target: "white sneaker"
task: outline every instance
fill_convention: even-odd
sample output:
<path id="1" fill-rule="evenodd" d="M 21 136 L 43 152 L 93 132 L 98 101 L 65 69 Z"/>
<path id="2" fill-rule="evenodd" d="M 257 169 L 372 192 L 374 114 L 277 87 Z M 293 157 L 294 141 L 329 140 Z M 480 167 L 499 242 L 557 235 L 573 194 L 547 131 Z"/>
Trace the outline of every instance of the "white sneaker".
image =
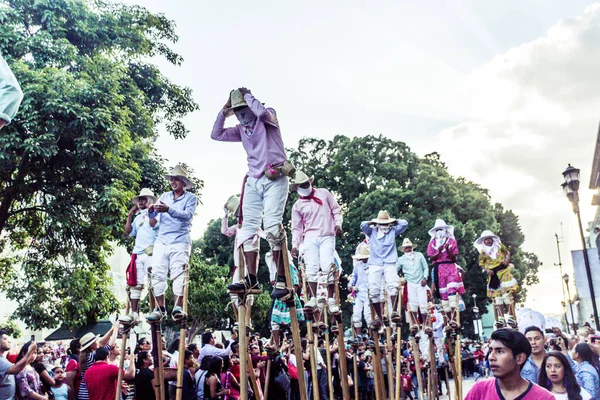
<path id="1" fill-rule="evenodd" d="M 307 308 L 317 308 L 317 301 L 316 297 L 312 297 L 309 301 L 305 303 L 304 307 Z"/>
<path id="2" fill-rule="evenodd" d="M 340 308 L 336 303 L 335 299 L 331 298 L 330 297 L 327 301 L 328 311 L 329 309 L 330 314 L 338 314 L 341 312 Z"/>

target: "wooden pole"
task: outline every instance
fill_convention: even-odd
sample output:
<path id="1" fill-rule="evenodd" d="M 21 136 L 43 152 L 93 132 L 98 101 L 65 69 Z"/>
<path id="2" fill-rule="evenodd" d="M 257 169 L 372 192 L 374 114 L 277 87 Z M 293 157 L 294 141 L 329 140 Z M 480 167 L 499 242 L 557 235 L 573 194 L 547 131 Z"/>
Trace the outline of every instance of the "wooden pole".
<path id="1" fill-rule="evenodd" d="M 162 350 L 162 335 L 160 321 L 151 324 L 152 352 L 154 363 L 154 386 L 155 398 L 158 400 L 165 400 L 163 359 Z M 150 309 L 153 310 L 156 306 L 156 304 L 152 289 L 149 290 L 150 302 Z"/>
<path id="2" fill-rule="evenodd" d="M 325 333 L 325 343 L 326 355 L 327 371 L 328 381 L 329 399 L 334 400 L 333 386 L 331 358 L 330 340 L 329 331 L 329 327 Z M 327 312 L 327 307 L 323 307 L 323 317 L 326 322 L 328 315 Z"/>
<path id="3" fill-rule="evenodd" d="M 295 355 L 297 360 L 302 360 L 301 338 L 300 333 L 300 327 L 296 311 L 295 298 L 293 298 L 289 307 L 292 326 L 292 334 L 293 338 Z M 293 285 L 289 263 L 287 241 L 285 230 L 282 224 L 279 229 L 283 232 L 283 242 L 281 248 L 281 252 L 284 264 L 286 282 L 286 286 L 293 289 Z M 298 365 L 298 377 L 301 400 L 308 400 L 304 372 L 304 364 L 299 362 Z"/>
<path id="4" fill-rule="evenodd" d="M 413 352 L 413 356 L 415 360 L 416 371 L 417 375 L 418 389 L 419 400 L 424 400 L 423 389 L 423 383 L 421 367 L 421 363 L 420 350 L 417 342 L 414 336 L 411 339 L 411 343 Z"/>
<path id="5" fill-rule="evenodd" d="M 247 368 L 248 364 L 248 342 L 246 324 L 246 294 L 238 294 L 237 297 L 238 306 L 237 304 L 238 313 L 237 311 L 239 332 L 239 346 L 240 368 L 240 400 L 248 400 L 248 372 Z M 241 244 L 238 248 L 239 259 L 238 274 L 240 280 L 245 278 L 245 260 Z"/>
<path id="6" fill-rule="evenodd" d="M 340 376 L 340 383 L 341 383 L 343 399 L 350 399 L 350 392 L 348 384 L 348 372 L 347 357 L 345 345 L 343 321 L 341 315 L 337 315 L 336 318 L 336 322 L 338 326 L 338 333 L 337 337 L 338 341 L 338 349 L 340 361 L 340 366 L 339 370 Z M 339 288 L 339 271 L 335 271 L 335 292 L 336 298 L 338 303 L 340 303 Z M 356 381 L 353 385 L 356 386 Z"/>
<path id="7" fill-rule="evenodd" d="M 121 395 L 121 390 L 120 390 L 123 379 L 123 371 L 126 352 L 127 339 L 132 325 L 126 326 L 128 327 L 123 326 L 122 334 L 121 349 L 121 355 L 119 361 L 119 368 L 117 380 L 117 390 L 115 394 L 115 400 L 119 400 Z M 127 298 L 125 315 L 129 315 L 130 305 L 129 294 L 129 290 L 127 290 Z"/>
<path id="8" fill-rule="evenodd" d="M 312 394 L 313 400 L 319 400 L 318 382 L 317 373 L 317 360 L 315 348 L 315 336 L 313 330 L 313 325 L 314 313 L 305 313 L 307 325 L 307 332 L 308 338 L 307 347 L 309 352 L 309 356 L 311 369 Z M 302 268 L 303 272 L 302 276 L 303 294 L 305 303 L 308 302 L 308 297 L 307 286 L 305 277 L 304 268 Z M 301 360 L 303 365 L 303 359 L 302 359 L 296 363 L 299 364 Z M 294 347 L 296 347 L 295 343 Z"/>
<path id="9" fill-rule="evenodd" d="M 358 375 L 357 364 L 358 360 L 357 357 L 357 353 L 358 345 L 354 346 L 353 347 L 353 364 L 354 386 L 354 400 L 358 400 L 359 396 L 358 387 Z M 353 337 L 356 341 L 356 334 L 353 329 Z"/>
<path id="10" fill-rule="evenodd" d="M 376 391 L 379 395 L 379 399 L 386 400 L 385 387 L 383 379 L 382 362 L 382 357 L 381 353 L 379 335 L 377 331 L 373 331 L 373 335 L 375 344 L 375 356 L 374 367 L 375 375 Z"/>
<path id="11" fill-rule="evenodd" d="M 183 316 L 179 322 L 180 326 L 179 343 L 179 358 L 177 368 L 176 400 L 182 400 L 183 394 L 183 385 L 185 361 L 186 340 L 187 334 L 187 320 L 188 302 L 189 280 L 189 264 L 185 264 L 184 267 L 183 277 L 184 281 L 183 306 L 182 304 Z"/>
<path id="12" fill-rule="evenodd" d="M 460 341 L 461 336 L 460 335 L 460 328 L 457 328 L 457 336 L 456 344 L 457 350 L 455 359 L 457 360 L 457 369 L 459 372 L 458 376 L 457 397 L 458 399 L 462 399 L 462 359 Z M 455 295 L 456 301 L 456 317 L 457 323 L 460 327 L 460 308 L 459 299 L 460 299 L 459 295 Z"/>
<path id="13" fill-rule="evenodd" d="M 401 331 L 402 323 L 399 323 L 396 328 L 397 333 L 396 340 L 396 374 L 395 378 L 396 383 L 395 392 L 395 399 L 400 400 L 403 395 L 403 389 L 401 379 L 402 370 L 400 361 L 402 356 L 402 340 Z M 397 311 L 400 316 L 402 315 L 402 307 L 403 285 L 404 283 L 401 278 L 399 285 L 398 297 L 397 306 Z"/>
<path id="14" fill-rule="evenodd" d="M 386 292 L 385 303 L 385 312 L 388 318 L 388 322 L 385 327 L 386 335 L 386 364 L 389 399 L 394 400 L 395 393 L 394 386 L 394 379 L 392 357 L 392 348 L 390 319 L 389 304 L 390 297 Z"/>

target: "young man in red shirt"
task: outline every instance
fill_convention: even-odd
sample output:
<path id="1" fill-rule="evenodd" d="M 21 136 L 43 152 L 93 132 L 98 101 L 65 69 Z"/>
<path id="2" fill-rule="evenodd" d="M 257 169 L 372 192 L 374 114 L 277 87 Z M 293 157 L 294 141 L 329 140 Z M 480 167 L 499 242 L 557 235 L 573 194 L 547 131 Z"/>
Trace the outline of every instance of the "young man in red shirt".
<path id="1" fill-rule="evenodd" d="M 117 383 L 119 368 L 115 365 L 108 364 L 107 359 L 110 352 L 105 348 L 98 348 L 95 354 L 95 363 L 86 371 L 84 379 L 89 393 L 89 400 L 114 400 L 117 388 Z M 132 361 L 123 375 L 123 380 L 133 380 L 135 377 L 135 367 Z"/>
<path id="2" fill-rule="evenodd" d="M 547 390 L 521 377 L 520 371 L 531 352 L 531 345 L 525 336 L 518 331 L 508 328 L 497 329 L 491 336 L 490 351 L 488 358 L 494 378 L 478 381 L 471 389 L 465 399 L 470 400 L 553 400 L 554 396 Z"/>

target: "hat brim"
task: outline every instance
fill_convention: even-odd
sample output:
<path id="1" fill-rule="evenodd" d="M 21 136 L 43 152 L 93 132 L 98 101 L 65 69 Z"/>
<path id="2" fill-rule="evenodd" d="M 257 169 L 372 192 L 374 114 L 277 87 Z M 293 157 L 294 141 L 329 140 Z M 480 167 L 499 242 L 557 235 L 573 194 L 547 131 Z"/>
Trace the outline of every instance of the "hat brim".
<path id="1" fill-rule="evenodd" d="M 353 255 L 352 258 L 356 260 L 364 260 L 369 258 L 369 255 Z"/>
<path id="2" fill-rule="evenodd" d="M 189 190 L 189 189 L 193 188 L 193 184 L 192 183 L 187 177 L 180 175 L 164 175 L 165 179 L 169 180 L 172 176 L 173 177 L 183 180 L 186 185 L 185 188 Z"/>
<path id="3" fill-rule="evenodd" d="M 309 182 L 312 184 L 314 181 L 314 175 L 307 179 L 306 181 L 296 182 L 290 183 L 290 190 L 295 191 L 299 185 Z"/>
<path id="4" fill-rule="evenodd" d="M 409 244 L 411 245 L 406 245 L 402 246 L 402 245 L 398 247 L 399 250 L 404 251 L 405 248 L 409 247 L 413 249 L 415 248 L 414 244 Z"/>
<path id="5" fill-rule="evenodd" d="M 428 233 L 432 238 L 435 237 L 435 232 L 439 229 L 445 229 L 449 231 L 451 236 L 454 236 L 454 226 L 448 225 L 440 226 L 442 225 L 438 226 L 433 227 L 435 228 L 430 229 Z"/>
<path id="6" fill-rule="evenodd" d="M 494 240 L 500 240 L 499 236 L 495 235 L 487 235 L 485 236 L 480 237 L 475 241 L 475 245 L 478 246 L 482 246 L 484 240 L 488 238 L 492 238 Z"/>
<path id="7" fill-rule="evenodd" d="M 81 345 L 80 351 L 83 351 L 87 349 L 88 348 L 99 339 L 100 335 L 95 335 L 94 339 L 89 341 L 86 343 Z"/>
<path id="8" fill-rule="evenodd" d="M 375 218 L 368 223 L 371 224 L 392 224 L 398 221 L 396 218 L 385 219 L 381 219 Z"/>
<path id="9" fill-rule="evenodd" d="M 135 196 L 131 201 L 131 203 L 137 206 L 139 201 L 139 198 L 144 197 L 145 197 L 150 200 L 151 200 L 150 204 L 156 204 L 156 203 L 158 199 L 157 197 L 148 195 L 137 195 L 139 196 Z"/>

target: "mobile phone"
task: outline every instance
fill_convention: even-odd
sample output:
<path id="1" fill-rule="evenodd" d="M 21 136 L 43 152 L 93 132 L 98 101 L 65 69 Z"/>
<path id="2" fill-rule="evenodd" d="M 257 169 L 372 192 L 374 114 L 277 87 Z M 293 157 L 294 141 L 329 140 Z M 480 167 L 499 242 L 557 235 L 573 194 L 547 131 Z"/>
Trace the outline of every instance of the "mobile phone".
<path id="1" fill-rule="evenodd" d="M 30 339 L 33 343 L 35 340 L 35 335 L 32 334 Z"/>
<path id="2" fill-rule="evenodd" d="M 590 342 L 593 343 L 594 343 L 600 340 L 600 336 L 595 335 L 591 335 L 590 338 Z"/>
<path id="3" fill-rule="evenodd" d="M 550 328 L 546 328 L 545 331 L 545 333 L 550 334 L 548 333 L 553 333 L 553 330 Z"/>
<path id="4" fill-rule="evenodd" d="M 549 342 L 550 344 L 550 346 L 556 346 L 557 344 L 557 339 L 555 338 L 551 338 Z"/>

